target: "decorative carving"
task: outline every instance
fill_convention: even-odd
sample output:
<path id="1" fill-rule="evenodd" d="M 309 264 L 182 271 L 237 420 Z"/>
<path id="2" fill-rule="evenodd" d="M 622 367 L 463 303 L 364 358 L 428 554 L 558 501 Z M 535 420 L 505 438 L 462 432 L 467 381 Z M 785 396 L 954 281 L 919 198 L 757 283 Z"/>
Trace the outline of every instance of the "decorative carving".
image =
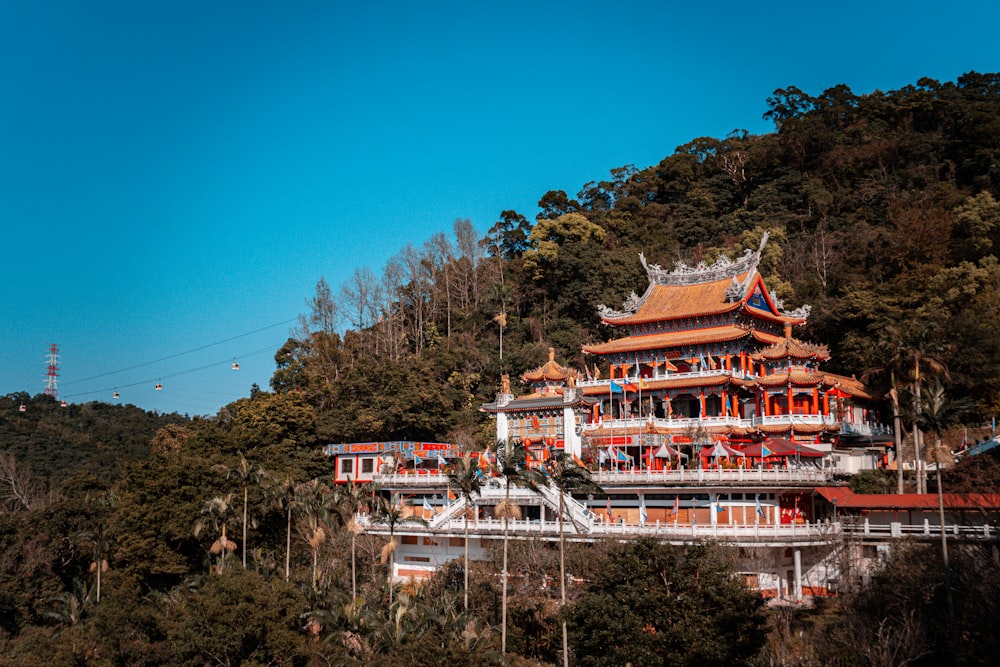
<path id="1" fill-rule="evenodd" d="M 511 392 L 510 379 L 509 374 L 501 374 L 501 394 L 509 395 L 513 392 Z"/>
<path id="2" fill-rule="evenodd" d="M 727 301 L 732 302 L 738 301 L 742 299 L 744 295 L 744 286 L 738 281 L 736 276 L 733 276 L 731 284 L 726 289 L 725 294 Z"/>
<path id="3" fill-rule="evenodd" d="M 647 264 L 644 255 L 640 253 L 640 261 L 647 273 L 651 284 L 670 285 L 686 285 L 719 280 L 729 277 L 735 277 L 744 273 L 753 273 L 760 261 L 762 253 L 769 236 L 766 231 L 762 238 L 760 245 L 756 251 L 747 249 L 742 257 L 734 261 L 725 255 L 720 256 L 711 266 L 702 262 L 693 267 L 689 266 L 683 262 L 677 262 L 673 270 L 669 271 L 665 270 L 659 265 Z"/>
<path id="4" fill-rule="evenodd" d="M 807 304 L 805 304 L 796 309 L 784 312 L 782 314 L 788 317 L 791 317 L 804 319 L 808 319 L 809 315 L 810 315 L 812 306 Z"/>

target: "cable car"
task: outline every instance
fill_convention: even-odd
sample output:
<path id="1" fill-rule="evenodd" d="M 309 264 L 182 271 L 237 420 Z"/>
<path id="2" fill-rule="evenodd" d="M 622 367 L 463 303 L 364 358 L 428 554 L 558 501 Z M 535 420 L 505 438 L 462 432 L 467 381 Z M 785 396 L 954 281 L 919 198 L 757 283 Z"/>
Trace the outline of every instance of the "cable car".
<path id="1" fill-rule="evenodd" d="M 157 391 L 161 391 L 163 387 L 161 382 L 157 382 L 155 386 L 155 390 Z"/>
<path id="2" fill-rule="evenodd" d="M 63 400 L 62 400 L 60 404 L 60 407 L 67 407 L 68 405 L 67 401 Z"/>
<path id="3" fill-rule="evenodd" d="M 231 367 L 233 371 L 238 371 L 240 367 L 239 363 L 237 362 L 235 358 L 234 357 L 233 362 Z"/>
<path id="4" fill-rule="evenodd" d="M 113 399 L 119 399 L 120 397 L 120 395 L 118 391 L 117 390 L 113 392 Z"/>
<path id="5" fill-rule="evenodd" d="M 27 409 L 25 404 L 20 404 L 19 408 L 19 412 L 26 412 Z"/>

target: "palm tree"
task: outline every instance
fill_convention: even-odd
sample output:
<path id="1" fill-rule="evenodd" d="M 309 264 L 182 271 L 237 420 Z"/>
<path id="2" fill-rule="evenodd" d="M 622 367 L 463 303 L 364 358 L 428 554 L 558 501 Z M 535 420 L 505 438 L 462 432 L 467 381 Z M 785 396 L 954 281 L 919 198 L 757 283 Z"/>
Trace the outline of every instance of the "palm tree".
<path id="1" fill-rule="evenodd" d="M 945 522 L 942 475 L 941 471 L 943 462 L 950 457 L 950 453 L 942 445 L 943 435 L 946 430 L 957 422 L 960 416 L 968 411 L 972 407 L 970 402 L 961 399 L 953 400 L 947 398 L 944 385 L 939 379 L 935 378 L 928 388 L 927 395 L 922 399 L 920 411 L 913 417 L 915 426 L 933 435 L 940 529 L 940 536 L 949 619 L 952 632 L 954 632 L 954 611 L 950 581 L 950 571 Z"/>
<path id="2" fill-rule="evenodd" d="M 196 521 L 193 531 L 196 538 L 207 525 L 211 525 L 215 530 L 220 531 L 220 535 L 210 547 L 209 554 L 219 556 L 219 562 L 215 569 L 220 575 L 224 569 L 226 556 L 236 549 L 236 544 L 227 537 L 227 523 L 232 510 L 232 493 L 224 496 L 218 496 L 206 502 L 202 510 L 203 516 Z"/>
<path id="3" fill-rule="evenodd" d="M 356 538 L 360 529 L 355 520 L 355 516 L 360 508 L 364 505 L 367 497 L 374 495 L 376 489 L 373 484 L 359 484 L 352 481 L 342 489 L 338 486 L 339 496 L 339 506 L 342 524 L 351 532 L 351 565 L 352 587 L 352 600 L 357 600 L 356 559 Z"/>
<path id="4" fill-rule="evenodd" d="M 387 585 L 389 593 L 389 601 L 391 606 L 393 598 L 392 574 L 394 569 L 394 553 L 397 545 L 394 538 L 395 530 L 401 525 L 407 523 L 418 523 L 426 525 L 427 521 L 414 515 L 403 507 L 400 502 L 387 499 L 383 496 L 377 496 L 374 511 L 371 517 L 372 523 L 383 524 L 389 528 L 390 540 L 382 549 L 382 563 L 388 562 L 389 567 L 387 577 Z"/>
<path id="5" fill-rule="evenodd" d="M 469 543 L 468 521 L 472 497 L 479 494 L 480 490 L 486 481 L 482 471 L 479 467 L 478 458 L 472 455 L 460 458 L 449 466 L 446 470 L 450 485 L 455 487 L 463 497 L 465 505 L 464 518 L 464 609 L 468 611 L 469 573 Z"/>
<path id="6" fill-rule="evenodd" d="M 896 326 L 888 326 L 880 333 L 871 349 L 872 368 L 861 379 L 867 383 L 872 376 L 888 376 L 888 395 L 893 404 L 894 430 L 897 458 L 897 492 L 903 493 L 903 476 L 900 457 L 901 411 L 899 400 L 900 381 L 907 382 L 912 400 L 910 414 L 919 413 L 921 401 L 921 387 L 927 374 L 948 379 L 948 372 L 941 355 L 935 352 L 928 336 L 932 328 L 924 324 L 917 324 L 905 332 Z M 916 481 L 918 494 L 926 492 L 926 483 L 921 466 L 921 434 L 917 426 L 913 425 L 914 456 L 916 464 Z"/>
<path id="7" fill-rule="evenodd" d="M 312 584 L 314 592 L 318 589 L 319 577 L 319 549 L 327 538 L 327 528 L 329 527 L 330 511 L 338 498 L 326 486 L 319 483 L 318 479 L 314 479 L 297 487 L 298 501 L 302 508 L 304 516 L 300 530 L 311 551 L 312 569 Z"/>
<path id="8" fill-rule="evenodd" d="M 521 440 L 498 441 L 496 449 L 496 462 L 498 473 L 505 479 L 505 499 L 495 507 L 495 515 L 504 521 L 503 547 L 502 586 L 502 612 L 501 653 L 506 654 L 507 620 L 508 543 L 509 537 L 509 519 L 520 517 L 520 508 L 509 500 L 510 486 L 515 485 L 522 486 L 535 490 L 540 479 L 538 472 L 527 466 L 527 449 Z"/>
<path id="9" fill-rule="evenodd" d="M 299 498 L 298 492 L 299 486 L 288 477 L 281 481 L 268 487 L 268 493 L 274 506 L 286 512 L 286 542 L 285 565 L 285 580 L 290 579 L 290 558 L 292 523 L 292 509 L 298 504 Z"/>
<path id="10" fill-rule="evenodd" d="M 259 466 L 251 466 L 242 452 L 240 452 L 240 461 L 237 466 L 231 468 L 222 464 L 218 464 L 212 467 L 224 473 L 227 479 L 234 478 L 238 479 L 241 483 L 243 494 L 242 529 L 242 568 L 247 569 L 247 547 L 248 507 L 248 489 L 250 484 L 258 484 L 266 476 L 263 468 Z"/>
<path id="11" fill-rule="evenodd" d="M 90 572 L 94 572 L 96 576 L 96 588 L 95 605 L 100 603 L 102 583 L 102 573 L 108 571 L 108 562 L 105 557 L 108 547 L 108 542 L 104 526 L 101 523 L 95 531 L 79 531 L 74 536 L 74 541 L 92 550 L 92 560 L 89 567 Z"/>
<path id="12" fill-rule="evenodd" d="M 546 481 L 559 492 L 558 524 L 560 556 L 560 582 L 561 606 L 564 610 L 566 603 L 566 582 L 564 536 L 563 530 L 564 510 L 564 500 L 566 495 L 574 492 L 599 494 L 604 492 L 602 488 L 592 480 L 589 472 L 585 467 L 578 465 L 572 457 L 563 451 L 554 455 L 547 464 L 548 475 Z M 562 623 L 563 667 L 569 667 L 567 622 L 563 613 Z"/>

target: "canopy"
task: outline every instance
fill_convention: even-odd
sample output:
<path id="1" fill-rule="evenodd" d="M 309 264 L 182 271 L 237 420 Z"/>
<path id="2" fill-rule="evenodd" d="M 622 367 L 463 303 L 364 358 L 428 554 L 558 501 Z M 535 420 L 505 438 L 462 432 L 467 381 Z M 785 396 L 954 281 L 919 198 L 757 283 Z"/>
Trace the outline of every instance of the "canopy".
<path id="1" fill-rule="evenodd" d="M 770 456 L 785 457 L 797 456 L 802 457 L 822 457 L 825 453 L 783 438 L 777 438 L 747 446 L 742 450 L 744 455 L 754 458 L 765 458 Z"/>
<path id="2" fill-rule="evenodd" d="M 661 444 L 661 446 L 654 452 L 653 456 L 657 458 L 676 458 L 674 457 L 688 458 L 688 455 L 682 453 L 665 444 Z"/>
<path id="3" fill-rule="evenodd" d="M 607 449 L 602 451 L 608 460 L 624 462 L 632 459 L 633 458 L 622 451 L 611 446 L 610 445 Z"/>
<path id="4" fill-rule="evenodd" d="M 701 454 L 702 458 L 746 457 L 746 454 L 722 443 L 716 443 L 713 447 L 703 450 Z"/>

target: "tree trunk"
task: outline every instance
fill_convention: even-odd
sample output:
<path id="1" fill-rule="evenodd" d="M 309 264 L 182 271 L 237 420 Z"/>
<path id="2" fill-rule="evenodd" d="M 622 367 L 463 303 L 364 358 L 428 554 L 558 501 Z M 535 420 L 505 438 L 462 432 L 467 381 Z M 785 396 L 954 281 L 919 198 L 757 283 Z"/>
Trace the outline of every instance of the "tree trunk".
<path id="1" fill-rule="evenodd" d="M 285 578 L 287 582 L 290 577 L 290 554 L 291 532 L 291 506 L 289 505 L 287 512 L 287 521 L 286 544 L 285 573 Z"/>
<path id="2" fill-rule="evenodd" d="M 351 563 L 352 581 L 352 606 L 357 598 L 356 573 L 356 533 L 352 528 L 352 541 L 351 545 L 352 549 L 352 559 Z"/>
<path id="3" fill-rule="evenodd" d="M 245 484 L 244 488 L 243 511 L 242 549 L 242 560 L 244 571 L 247 567 L 246 547 L 247 549 L 247 530 L 248 508 L 248 488 Z"/>
<path id="4" fill-rule="evenodd" d="M 901 428 L 898 401 L 898 395 L 895 388 L 895 383 L 893 383 L 892 391 L 889 393 L 892 400 L 893 416 L 893 425 L 896 454 L 897 482 L 897 494 L 904 494 L 904 479 L 902 466 L 901 447 Z"/>
<path id="5" fill-rule="evenodd" d="M 560 489 L 558 523 L 560 555 L 560 585 L 561 593 L 562 637 L 562 641 L 563 663 L 564 667 L 569 667 L 568 646 L 568 634 L 567 623 L 564 615 L 566 604 L 566 580 L 564 550 L 563 519 L 564 501 L 564 495 Z"/>
<path id="6" fill-rule="evenodd" d="M 469 537 L 468 526 L 468 519 L 469 501 L 467 496 L 464 520 L 464 609 L 468 611 L 469 577 L 469 548 L 468 541 Z"/>
<path id="7" fill-rule="evenodd" d="M 946 593 L 947 609 L 949 624 L 949 641 L 956 642 L 956 631 L 954 605 L 951 587 L 951 577 L 946 533 L 940 455 L 940 437 L 936 437 L 935 442 L 935 452 L 937 489 L 941 535 L 941 545 Z"/>
<path id="8" fill-rule="evenodd" d="M 506 654 L 507 624 L 507 598 L 508 554 L 508 533 L 509 519 L 507 515 L 509 511 L 509 480 L 507 480 L 507 485 L 505 489 L 504 535 L 503 542 L 502 594 L 502 624 L 501 647 L 502 656 Z"/>

